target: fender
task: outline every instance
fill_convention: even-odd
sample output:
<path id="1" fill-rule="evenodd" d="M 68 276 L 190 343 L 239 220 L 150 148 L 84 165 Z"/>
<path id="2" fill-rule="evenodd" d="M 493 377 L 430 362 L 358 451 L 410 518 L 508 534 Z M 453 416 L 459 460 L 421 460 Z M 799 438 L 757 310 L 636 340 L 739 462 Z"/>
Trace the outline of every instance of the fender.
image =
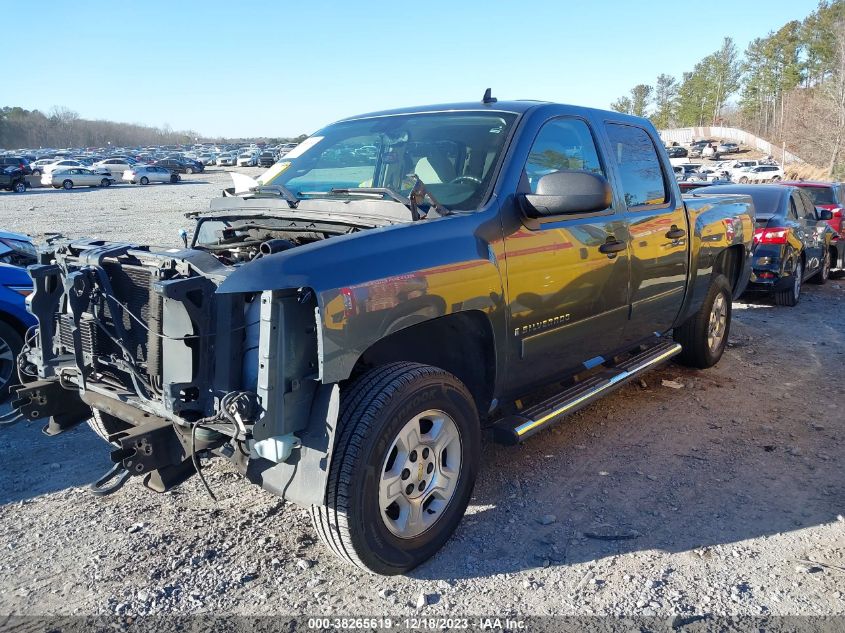
<path id="1" fill-rule="evenodd" d="M 233 272 L 218 288 L 218 293 L 246 293 L 307 287 L 316 294 L 321 343 L 322 383 L 334 383 L 348 378 L 356 362 L 363 352 L 387 334 L 429 319 L 469 309 L 480 310 L 490 317 L 494 332 L 504 332 L 506 315 L 501 265 L 502 231 L 496 204 L 473 213 L 458 213 L 440 218 L 373 229 L 316 242 L 261 258 Z M 438 307 L 415 312 L 416 318 L 409 319 L 408 307 L 415 304 Z"/>

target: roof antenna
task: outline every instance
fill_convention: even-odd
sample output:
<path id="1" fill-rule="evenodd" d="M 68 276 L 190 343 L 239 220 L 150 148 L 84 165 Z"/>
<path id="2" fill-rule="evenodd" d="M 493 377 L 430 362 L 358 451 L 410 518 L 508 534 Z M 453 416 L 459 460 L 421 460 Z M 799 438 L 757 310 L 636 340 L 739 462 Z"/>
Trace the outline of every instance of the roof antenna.
<path id="1" fill-rule="evenodd" d="M 487 88 L 485 91 L 482 102 L 485 104 L 496 103 L 498 98 L 492 97 L 491 88 Z"/>

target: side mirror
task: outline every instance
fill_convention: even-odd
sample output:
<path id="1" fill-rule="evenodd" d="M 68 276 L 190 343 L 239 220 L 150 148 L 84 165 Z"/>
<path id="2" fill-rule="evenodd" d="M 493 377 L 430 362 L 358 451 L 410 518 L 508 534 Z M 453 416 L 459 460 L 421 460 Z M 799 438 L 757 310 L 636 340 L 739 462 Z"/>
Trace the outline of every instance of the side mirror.
<path id="1" fill-rule="evenodd" d="M 828 221 L 833 219 L 833 214 L 830 210 L 824 209 L 817 209 L 818 221 Z"/>
<path id="2" fill-rule="evenodd" d="M 608 181 L 603 176 L 583 171 L 566 171 L 553 172 L 540 178 L 535 193 L 521 195 L 522 209 L 528 216 L 533 218 L 571 213 L 585 213 L 603 210 L 611 206 L 612 194 Z"/>

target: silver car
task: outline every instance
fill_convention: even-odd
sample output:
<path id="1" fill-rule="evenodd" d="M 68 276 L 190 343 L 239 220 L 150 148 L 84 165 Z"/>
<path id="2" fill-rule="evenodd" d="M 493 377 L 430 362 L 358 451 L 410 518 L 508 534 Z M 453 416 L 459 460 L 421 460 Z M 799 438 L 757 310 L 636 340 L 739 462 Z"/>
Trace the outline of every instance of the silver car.
<path id="1" fill-rule="evenodd" d="M 137 165 L 123 172 L 122 180 L 134 184 L 138 183 L 142 185 L 146 185 L 152 182 L 171 183 L 175 183 L 181 180 L 180 176 L 163 167 L 152 165 Z"/>
<path id="2" fill-rule="evenodd" d="M 82 167 L 72 167 L 70 168 L 57 168 L 48 173 L 44 173 L 41 179 L 41 183 L 46 186 L 51 186 L 68 190 L 78 186 L 101 187 L 109 187 L 115 180 L 110 175 L 96 172 L 90 169 Z"/>
<path id="3" fill-rule="evenodd" d="M 237 155 L 233 153 L 224 153 L 217 157 L 216 162 L 217 166 L 237 166 Z"/>

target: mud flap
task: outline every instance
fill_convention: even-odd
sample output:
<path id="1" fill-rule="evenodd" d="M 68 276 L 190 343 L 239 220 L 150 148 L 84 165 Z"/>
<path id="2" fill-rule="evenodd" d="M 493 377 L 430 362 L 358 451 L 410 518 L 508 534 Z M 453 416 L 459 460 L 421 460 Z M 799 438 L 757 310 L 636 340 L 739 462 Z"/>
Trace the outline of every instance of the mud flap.
<path id="1" fill-rule="evenodd" d="M 339 412 L 339 386 L 335 384 L 319 386 L 311 406 L 309 423 L 306 429 L 296 433 L 301 442 L 301 448 L 295 449 L 286 461 L 277 464 L 269 460 L 258 457 L 251 458 L 247 467 L 246 476 L 251 482 L 262 486 L 265 490 L 301 506 L 324 505 L 329 468 L 331 461 Z"/>

